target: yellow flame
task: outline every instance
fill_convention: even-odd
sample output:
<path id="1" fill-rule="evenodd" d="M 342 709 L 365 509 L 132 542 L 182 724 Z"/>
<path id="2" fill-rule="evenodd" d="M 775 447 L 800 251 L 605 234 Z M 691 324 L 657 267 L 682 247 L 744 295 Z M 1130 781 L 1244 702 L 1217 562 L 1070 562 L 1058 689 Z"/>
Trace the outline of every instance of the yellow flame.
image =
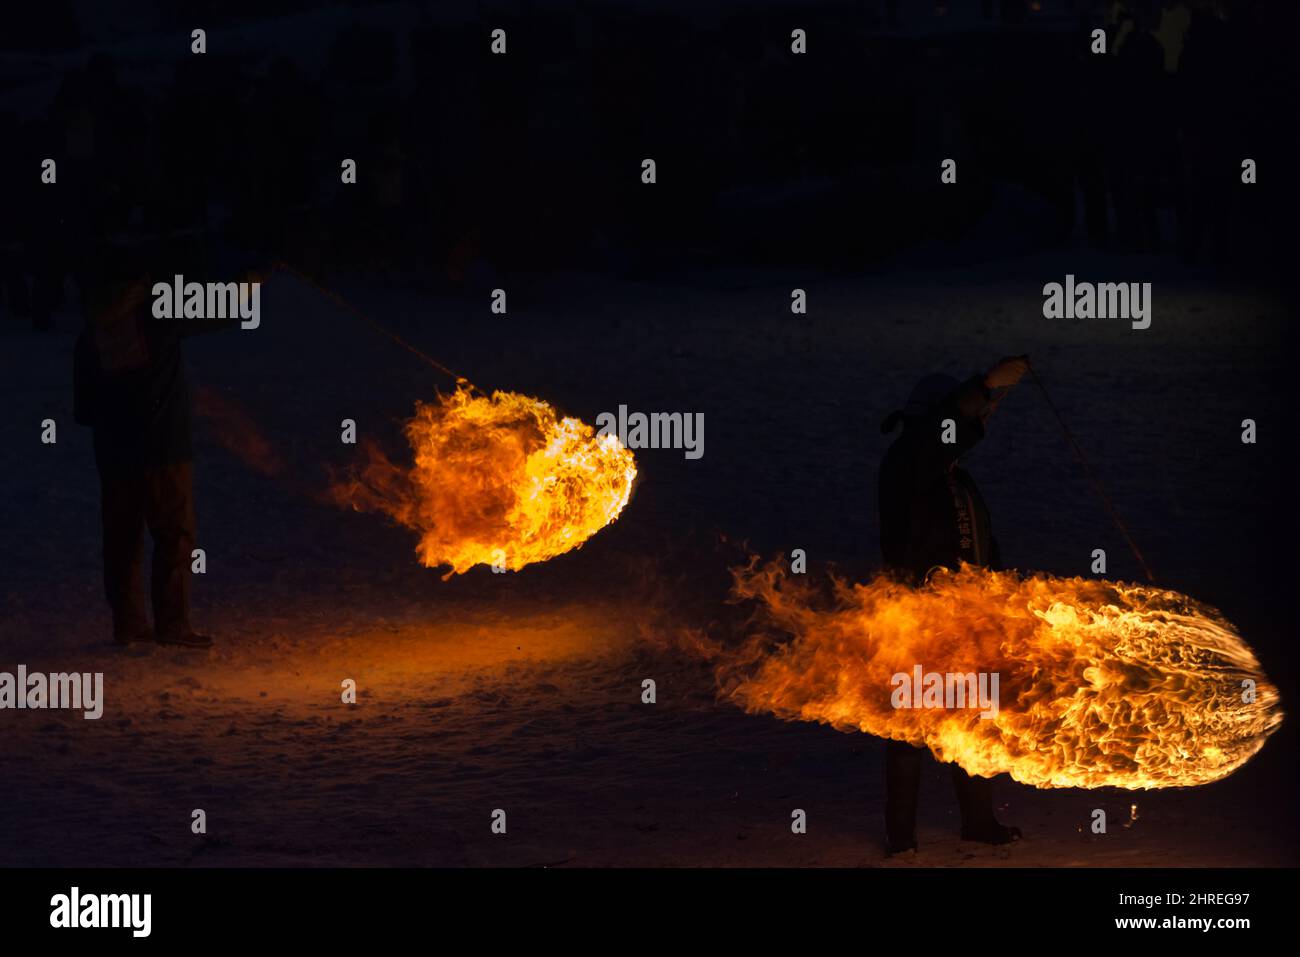
<path id="1" fill-rule="evenodd" d="M 592 427 L 575 418 L 561 418 L 547 402 L 516 393 L 496 391 L 488 397 L 463 384 L 434 403 L 416 402 L 416 413 L 404 430 L 414 453 L 414 465 L 406 469 L 392 463 L 375 446 L 369 446 L 369 464 L 350 481 L 334 487 L 335 497 L 360 510 L 380 510 L 421 533 L 416 554 L 427 567 L 451 566 L 447 576 L 484 564 L 515 570 L 580 547 L 592 535 L 615 520 L 629 500 L 636 473 L 634 457 L 613 435 L 597 435 Z"/>
<path id="2" fill-rule="evenodd" d="M 771 625 L 794 640 L 773 647 L 764 634 L 719 666 L 724 693 L 751 712 L 772 712 L 785 719 L 820 722 L 928 747 L 940 761 L 955 762 L 970 773 L 987 777 L 1006 772 L 1015 780 L 1041 788 L 1063 787 L 1144 789 L 1197 785 L 1225 778 L 1256 753 L 1283 719 L 1278 692 L 1263 673 L 1256 656 L 1219 612 L 1176 592 L 1135 584 L 990 571 L 969 566 L 935 573 L 925 586 L 915 589 L 882 577 L 865 584 L 837 584 L 834 600 L 822 602 L 774 565 L 736 571 L 736 596 L 758 599 Z M 980 709 L 895 708 L 891 699 L 895 674 L 912 674 L 918 664 L 928 673 L 999 673 L 999 706 L 995 716 L 980 718 Z"/>

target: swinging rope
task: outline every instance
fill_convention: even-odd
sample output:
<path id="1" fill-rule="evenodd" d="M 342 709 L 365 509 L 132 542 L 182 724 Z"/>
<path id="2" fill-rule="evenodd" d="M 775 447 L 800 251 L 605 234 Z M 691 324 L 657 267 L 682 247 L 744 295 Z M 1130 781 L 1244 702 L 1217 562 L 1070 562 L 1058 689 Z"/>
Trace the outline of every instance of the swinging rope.
<path id="1" fill-rule="evenodd" d="M 1142 568 L 1148 580 L 1154 584 L 1155 579 L 1151 569 L 1127 529 L 1075 438 L 1032 365 L 1028 365 L 1029 372 L 1047 404 L 1055 416 L 1072 448 L 1082 465 L 1087 476 L 1104 505 L 1109 515 Z"/>
<path id="2" fill-rule="evenodd" d="M 1028 370 L 1048 406 L 1054 415 L 1064 434 L 1111 519 L 1140 565 L 1149 581 L 1155 582 L 1154 574 L 1128 530 L 1058 408 L 1050 396 L 1033 366 L 1027 362 Z M 373 328 L 432 367 L 459 383 L 468 381 L 387 328 L 331 290 L 287 263 L 276 260 L 274 267 L 290 274 L 307 284 L 332 302 L 365 322 Z"/>
<path id="3" fill-rule="evenodd" d="M 407 350 L 437 370 L 450 377 L 458 383 L 464 382 L 469 383 L 466 379 L 431 357 L 372 318 L 331 290 L 287 263 L 277 260 L 274 264 L 275 268 L 294 276 L 309 285 L 322 295 L 341 308 L 364 321 L 373 328 L 403 348 Z"/>

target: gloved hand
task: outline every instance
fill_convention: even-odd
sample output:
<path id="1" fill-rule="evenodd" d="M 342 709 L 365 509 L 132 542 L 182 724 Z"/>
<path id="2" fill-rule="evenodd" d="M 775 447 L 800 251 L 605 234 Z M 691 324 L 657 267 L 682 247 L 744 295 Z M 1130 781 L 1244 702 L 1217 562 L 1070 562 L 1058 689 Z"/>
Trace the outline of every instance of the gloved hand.
<path id="1" fill-rule="evenodd" d="M 1002 358 L 985 376 L 984 383 L 990 389 L 1000 389 L 1009 388 L 1017 383 L 1029 369 L 1028 356 L 1016 356 Z"/>

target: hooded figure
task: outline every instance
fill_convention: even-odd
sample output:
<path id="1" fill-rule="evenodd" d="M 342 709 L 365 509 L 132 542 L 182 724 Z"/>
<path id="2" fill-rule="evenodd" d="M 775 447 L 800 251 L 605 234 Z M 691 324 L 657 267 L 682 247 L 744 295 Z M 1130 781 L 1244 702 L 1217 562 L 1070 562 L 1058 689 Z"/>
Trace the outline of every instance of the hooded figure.
<path id="1" fill-rule="evenodd" d="M 976 375 L 963 382 L 943 374 L 929 375 L 916 384 L 903 408 L 886 417 L 881 428 L 888 435 L 902 422 L 904 431 L 889 447 L 878 472 L 881 549 L 886 571 L 919 587 L 935 567 L 957 568 L 961 562 L 997 569 L 1001 561 L 986 506 L 972 477 L 957 464 L 960 458 L 984 437 L 987 420 L 1004 394 L 1029 369 L 1025 357 L 1004 358 L 985 375 Z M 923 749 L 890 739 L 886 744 L 886 818 L 888 847 L 891 854 L 916 847 L 915 825 Z M 950 766 L 961 812 L 963 839 L 1005 845 L 1020 837 L 1020 830 L 999 824 L 993 814 L 990 780 L 969 775 L 955 763 Z"/>

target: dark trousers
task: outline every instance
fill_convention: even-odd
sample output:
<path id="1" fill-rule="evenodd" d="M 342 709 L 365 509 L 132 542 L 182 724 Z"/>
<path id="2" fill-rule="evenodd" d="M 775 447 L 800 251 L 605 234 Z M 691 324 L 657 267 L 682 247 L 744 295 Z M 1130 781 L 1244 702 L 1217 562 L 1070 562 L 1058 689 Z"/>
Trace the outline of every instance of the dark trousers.
<path id="1" fill-rule="evenodd" d="M 143 532 L 147 526 L 153 541 L 151 577 L 151 597 L 156 635 L 190 633 L 189 614 L 190 561 L 196 537 L 192 491 L 192 462 L 172 463 L 134 472 L 101 474 L 104 578 L 107 597 L 112 612 L 114 635 L 123 638 L 148 632 L 143 583 Z"/>
<path id="2" fill-rule="evenodd" d="M 922 763 L 927 751 L 902 742 L 889 739 L 886 743 L 886 825 L 889 842 L 904 847 L 915 839 L 918 800 Z M 961 813 L 962 827 L 980 830 L 990 827 L 994 821 L 991 783 L 990 779 L 969 775 L 955 763 L 950 765 L 954 787 Z"/>

